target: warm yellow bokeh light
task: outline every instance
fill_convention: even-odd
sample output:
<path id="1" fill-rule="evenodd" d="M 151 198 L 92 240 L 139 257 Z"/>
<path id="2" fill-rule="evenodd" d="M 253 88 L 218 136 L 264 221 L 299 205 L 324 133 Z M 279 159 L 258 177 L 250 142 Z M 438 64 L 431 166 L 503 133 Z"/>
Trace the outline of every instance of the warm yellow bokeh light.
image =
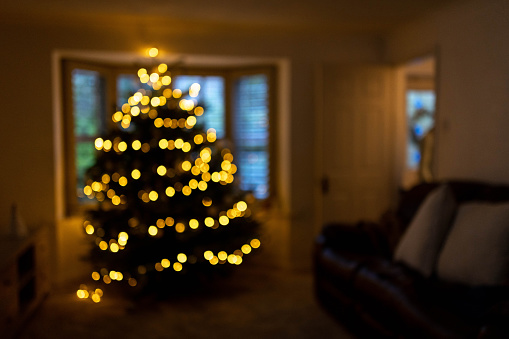
<path id="1" fill-rule="evenodd" d="M 208 197 L 204 197 L 202 200 L 202 204 L 207 207 L 211 206 L 212 202 L 212 199 Z"/>
<path id="2" fill-rule="evenodd" d="M 224 251 L 220 251 L 222 252 L 219 252 L 217 256 L 219 259 L 220 260 L 226 260 L 227 256 L 227 253 Z"/>
<path id="3" fill-rule="evenodd" d="M 159 73 L 165 73 L 167 71 L 168 67 L 166 64 L 163 63 L 159 65 L 158 68 Z"/>
<path id="4" fill-rule="evenodd" d="M 184 141 L 181 139 L 179 138 L 175 140 L 175 148 L 180 149 L 181 149 L 184 144 Z"/>
<path id="5" fill-rule="evenodd" d="M 168 147 L 168 140 L 164 139 L 161 139 L 159 142 L 159 147 L 162 149 L 164 149 Z"/>
<path id="6" fill-rule="evenodd" d="M 161 262 L 162 267 L 166 268 L 170 267 L 170 263 L 171 264 L 169 260 L 167 259 L 163 259 Z"/>
<path id="7" fill-rule="evenodd" d="M 132 178 L 136 180 L 140 178 L 141 177 L 141 173 L 138 169 L 134 169 L 131 173 Z"/>
<path id="8" fill-rule="evenodd" d="M 149 227 L 148 230 L 149 235 L 153 236 L 157 235 L 158 231 L 157 227 L 152 225 L 152 226 Z"/>
<path id="9" fill-rule="evenodd" d="M 162 219 L 158 219 L 156 222 L 156 226 L 159 228 L 164 228 L 165 226 L 165 221 Z"/>
<path id="10" fill-rule="evenodd" d="M 101 138 L 97 138 L 95 141 L 95 147 L 97 150 L 101 150 L 102 149 L 104 144 L 104 140 Z"/>
<path id="11" fill-rule="evenodd" d="M 183 233 L 185 230 L 185 226 L 184 224 L 179 222 L 175 225 L 175 229 L 177 233 Z"/>
<path id="12" fill-rule="evenodd" d="M 160 176 L 164 176 L 167 172 L 167 170 L 165 166 L 164 165 L 160 165 L 159 167 L 158 165 L 157 172 Z"/>
<path id="13" fill-rule="evenodd" d="M 108 249 L 108 245 L 105 241 L 101 241 L 99 244 L 99 248 L 102 250 L 106 250 Z"/>
<path id="14" fill-rule="evenodd" d="M 138 77 L 140 77 L 144 74 L 147 74 L 147 70 L 144 68 L 140 68 L 137 73 L 138 75 Z"/>
<path id="15" fill-rule="evenodd" d="M 206 172 L 202 174 L 202 177 L 203 181 L 207 182 L 211 180 L 211 174 L 208 172 Z"/>
<path id="16" fill-rule="evenodd" d="M 177 262 L 173 264 L 173 269 L 176 271 L 181 271 L 182 269 L 182 264 L 178 262 Z"/>
<path id="17" fill-rule="evenodd" d="M 157 118 L 156 120 L 155 118 L 154 125 L 156 128 L 160 128 L 163 127 L 164 123 L 164 120 L 160 118 Z"/>
<path id="18" fill-rule="evenodd" d="M 170 84 L 171 82 L 172 81 L 170 76 L 166 75 L 167 76 L 163 76 L 161 80 L 162 84 L 166 86 Z M 169 96 L 167 96 L 168 92 L 167 93 L 165 89 L 165 91 L 166 93 L 163 92 L 163 94 L 166 98 L 170 98 L 172 93 L 170 89 Z"/>
<path id="19" fill-rule="evenodd" d="M 142 97 L 140 101 L 142 105 L 146 106 L 148 105 L 150 101 L 150 97 L 145 95 L 145 96 Z"/>
<path id="20" fill-rule="evenodd" d="M 197 229 L 199 227 L 199 223 L 198 220 L 194 219 L 191 219 L 189 222 L 189 224 L 190 228 L 195 229 Z"/>
<path id="21" fill-rule="evenodd" d="M 122 152 L 126 151 L 127 147 L 127 146 L 126 142 L 123 141 L 119 143 L 117 147 L 118 147 L 119 151 Z"/>
<path id="22" fill-rule="evenodd" d="M 187 125 L 191 126 L 191 127 L 195 125 L 197 121 L 195 116 L 189 116 L 186 120 Z"/>
<path id="23" fill-rule="evenodd" d="M 112 243 L 110 246 L 110 251 L 114 253 L 118 252 L 119 250 L 119 245 L 116 243 Z"/>
<path id="24" fill-rule="evenodd" d="M 237 256 L 233 254 L 229 254 L 231 255 L 228 255 L 227 259 L 230 264 L 235 264 L 237 261 Z"/>
<path id="25" fill-rule="evenodd" d="M 195 134 L 194 140 L 195 144 L 199 145 L 199 144 L 203 143 L 203 139 L 204 140 L 202 135 L 201 134 L 197 134 L 196 136 Z"/>
<path id="26" fill-rule="evenodd" d="M 172 226 L 174 223 L 174 219 L 171 217 L 167 217 L 165 220 L 165 224 L 168 226 Z"/>
<path id="27" fill-rule="evenodd" d="M 194 189 L 198 188 L 198 181 L 195 179 L 191 179 L 189 183 L 189 187 L 192 189 Z"/>
<path id="28" fill-rule="evenodd" d="M 160 98 L 158 97 L 153 97 L 150 102 L 153 107 L 159 106 L 160 102 Z"/>
<path id="29" fill-rule="evenodd" d="M 252 248 L 256 248 L 255 249 L 260 247 L 261 243 L 260 240 L 256 239 L 252 239 L 254 240 L 251 240 L 250 244 Z"/>
<path id="30" fill-rule="evenodd" d="M 173 97 L 177 98 L 177 99 L 181 97 L 182 95 L 182 91 L 179 89 L 174 89 L 173 92 Z"/>
<path id="31" fill-rule="evenodd" d="M 204 111 L 204 109 L 202 107 L 198 106 L 194 109 L 194 112 L 196 116 L 200 116 L 203 115 Z"/>
<path id="32" fill-rule="evenodd" d="M 205 251 L 204 254 L 204 258 L 207 260 L 211 260 L 214 256 L 213 252 L 209 250 L 207 251 Z"/>
<path id="33" fill-rule="evenodd" d="M 91 225 L 87 225 L 85 229 L 86 233 L 90 235 L 94 233 L 94 227 Z"/>
<path id="34" fill-rule="evenodd" d="M 204 222 L 207 227 L 210 227 L 214 226 L 214 219 L 212 217 L 209 217 L 205 218 Z"/>
<path id="35" fill-rule="evenodd" d="M 107 192 L 107 196 L 110 200 L 111 199 L 116 195 L 116 193 L 113 189 L 109 189 Z"/>
<path id="36" fill-rule="evenodd" d="M 138 116 L 140 113 L 140 108 L 136 106 L 134 107 L 132 107 L 131 110 L 131 114 L 134 116 Z"/>
<path id="37" fill-rule="evenodd" d="M 150 79 L 149 75 L 147 74 L 142 74 L 140 77 L 140 82 L 143 83 L 147 83 Z"/>
<path id="38" fill-rule="evenodd" d="M 128 239 L 128 234 L 125 232 L 120 232 L 118 238 L 119 240 L 123 241 L 127 241 Z"/>
<path id="39" fill-rule="evenodd" d="M 87 196 L 92 194 L 93 192 L 92 188 L 90 188 L 92 187 L 88 185 L 86 186 L 85 186 L 83 190 L 85 195 L 87 195 Z"/>
<path id="40" fill-rule="evenodd" d="M 158 193 L 155 191 L 151 191 L 149 194 L 149 199 L 152 201 L 156 201 L 158 198 Z"/>
<path id="41" fill-rule="evenodd" d="M 247 207 L 247 203 L 243 201 L 239 201 L 236 205 L 237 209 L 242 212 L 245 211 L 246 211 Z"/>
<path id="42" fill-rule="evenodd" d="M 188 196 L 192 193 L 192 189 L 188 186 L 187 185 L 182 188 L 182 193 L 187 196 Z"/>
<path id="43" fill-rule="evenodd" d="M 152 83 L 156 83 L 159 79 L 159 74 L 155 73 L 152 73 L 150 76 L 150 80 Z"/>
<path id="44" fill-rule="evenodd" d="M 134 140 L 132 143 L 132 148 L 135 150 L 139 150 L 141 147 L 141 142 L 138 140 Z"/>
<path id="45" fill-rule="evenodd" d="M 115 112 L 112 116 L 112 121 L 116 123 L 121 121 L 123 117 L 123 113 L 119 111 Z"/>
<path id="46" fill-rule="evenodd" d="M 226 216 L 224 215 L 219 217 L 219 223 L 224 226 L 228 224 L 230 219 Z"/>
<path id="47" fill-rule="evenodd" d="M 109 151 L 112 147 L 112 142 L 109 140 L 105 140 L 103 144 L 103 146 L 104 150 Z"/>
<path id="48" fill-rule="evenodd" d="M 168 140 L 168 149 L 171 150 L 175 149 L 175 142 L 172 140 Z"/>
<path id="49" fill-rule="evenodd" d="M 102 181 L 104 184 L 108 184 L 109 183 L 111 179 L 109 175 L 107 174 L 103 174 L 102 178 L 101 176 Z"/>
<path id="50" fill-rule="evenodd" d="M 123 176 L 120 179 L 119 177 L 119 181 L 118 181 L 121 186 L 126 186 L 128 182 L 127 178 Z"/>
<path id="51" fill-rule="evenodd" d="M 244 244 L 241 249 L 241 251 L 245 254 L 247 254 L 251 253 L 251 246 L 247 245 L 249 244 Z"/>
<path id="52" fill-rule="evenodd" d="M 221 179 L 221 175 L 219 174 L 221 173 L 216 172 L 212 173 L 211 177 L 212 181 L 217 182 L 219 182 Z"/>
<path id="53" fill-rule="evenodd" d="M 181 165 L 181 166 L 184 171 L 188 171 L 191 170 L 192 165 L 191 162 L 190 162 L 186 160 L 187 161 L 184 161 Z"/>
<path id="54" fill-rule="evenodd" d="M 183 253 L 179 253 L 177 256 L 177 260 L 181 263 L 185 263 L 187 260 L 187 256 Z"/>
<path id="55" fill-rule="evenodd" d="M 159 54 L 159 50 L 157 48 L 153 47 L 149 49 L 148 50 L 147 52 L 150 57 L 155 57 Z"/>
<path id="56" fill-rule="evenodd" d="M 175 189 L 172 187 L 168 187 L 165 192 L 167 196 L 171 197 L 174 196 L 175 192 Z"/>
<path id="57" fill-rule="evenodd" d="M 190 151 L 192 147 L 190 143 L 189 142 L 185 142 L 182 147 L 182 149 L 184 152 L 188 152 Z"/>
<path id="58" fill-rule="evenodd" d="M 201 87 L 200 86 L 198 83 L 194 83 L 190 86 L 189 91 L 189 95 L 192 97 L 197 97 L 199 93 Z"/>

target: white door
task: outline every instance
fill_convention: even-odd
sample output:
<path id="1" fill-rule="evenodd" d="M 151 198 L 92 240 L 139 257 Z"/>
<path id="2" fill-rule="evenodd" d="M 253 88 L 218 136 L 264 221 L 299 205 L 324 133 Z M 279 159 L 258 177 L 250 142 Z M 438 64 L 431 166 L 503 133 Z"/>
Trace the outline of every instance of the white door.
<path id="1" fill-rule="evenodd" d="M 394 117 L 392 101 L 394 94 L 394 70 L 387 66 L 359 66 L 328 64 L 321 69 L 319 80 L 322 90 L 319 124 L 317 132 L 319 137 L 318 164 L 321 169 L 318 174 L 321 181 L 321 187 L 317 189 L 320 214 L 318 218 L 321 225 L 330 222 L 354 222 L 360 220 L 377 220 L 389 206 L 394 193 L 394 158 L 392 136 L 394 128 Z"/>

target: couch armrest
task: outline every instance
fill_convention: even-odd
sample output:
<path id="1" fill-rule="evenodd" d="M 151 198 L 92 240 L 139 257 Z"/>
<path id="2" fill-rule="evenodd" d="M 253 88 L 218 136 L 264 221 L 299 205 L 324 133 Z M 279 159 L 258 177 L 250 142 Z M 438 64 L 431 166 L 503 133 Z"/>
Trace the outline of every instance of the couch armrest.
<path id="1" fill-rule="evenodd" d="M 325 225 L 321 234 L 317 237 L 316 242 L 317 246 L 322 247 L 329 247 L 338 250 L 352 252 L 358 252 L 367 254 L 390 255 L 389 248 L 383 232 L 378 224 L 369 222 L 360 222 L 356 224 L 347 224 L 337 223 Z"/>

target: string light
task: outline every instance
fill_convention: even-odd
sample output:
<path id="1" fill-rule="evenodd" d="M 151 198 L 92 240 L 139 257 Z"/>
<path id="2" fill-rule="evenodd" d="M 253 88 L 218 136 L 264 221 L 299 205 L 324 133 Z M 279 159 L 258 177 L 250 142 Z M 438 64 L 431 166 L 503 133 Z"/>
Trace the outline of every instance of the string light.
<path id="1" fill-rule="evenodd" d="M 153 47 L 149 49 L 148 50 L 147 52 L 150 57 L 154 58 L 159 54 L 159 50 L 157 48 Z"/>

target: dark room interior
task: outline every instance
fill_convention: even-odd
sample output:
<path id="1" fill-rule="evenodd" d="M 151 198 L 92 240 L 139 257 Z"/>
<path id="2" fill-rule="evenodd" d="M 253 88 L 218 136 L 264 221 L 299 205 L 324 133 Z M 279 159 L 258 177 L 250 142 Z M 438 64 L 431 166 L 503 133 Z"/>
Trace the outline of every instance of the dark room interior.
<path id="1" fill-rule="evenodd" d="M 3 108 L 0 139 L 3 146 L 0 170 L 0 337 L 11 338 L 228 338 L 509 338 L 509 171 L 507 129 L 509 117 L 509 3 L 505 0 L 337 0 L 256 2 L 252 1 L 53 1 L 19 0 L 0 4 L 3 79 L 0 85 Z"/>

